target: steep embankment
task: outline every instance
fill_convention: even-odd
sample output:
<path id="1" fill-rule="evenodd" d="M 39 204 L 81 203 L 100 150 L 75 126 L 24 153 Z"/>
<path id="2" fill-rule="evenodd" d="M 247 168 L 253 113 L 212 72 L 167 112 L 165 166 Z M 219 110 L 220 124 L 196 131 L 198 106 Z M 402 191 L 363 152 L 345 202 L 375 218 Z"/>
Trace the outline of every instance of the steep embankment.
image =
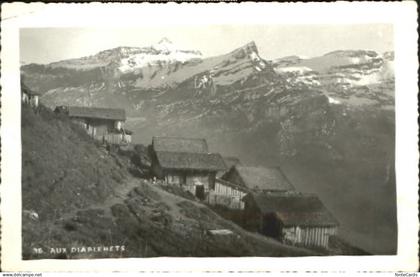
<path id="1" fill-rule="evenodd" d="M 36 114 L 31 108 L 24 106 L 22 110 L 22 136 L 23 154 L 22 158 L 23 232 L 23 259 L 50 258 L 136 257 L 171 256 L 301 256 L 318 254 L 308 250 L 287 246 L 271 239 L 247 232 L 230 222 L 223 219 L 202 204 L 167 192 L 143 179 L 133 178 L 127 171 L 127 161 L 98 148 L 83 131 L 64 117 L 58 116 L 42 106 Z M 214 229 L 231 229 L 233 235 L 210 235 L 207 231 Z"/>

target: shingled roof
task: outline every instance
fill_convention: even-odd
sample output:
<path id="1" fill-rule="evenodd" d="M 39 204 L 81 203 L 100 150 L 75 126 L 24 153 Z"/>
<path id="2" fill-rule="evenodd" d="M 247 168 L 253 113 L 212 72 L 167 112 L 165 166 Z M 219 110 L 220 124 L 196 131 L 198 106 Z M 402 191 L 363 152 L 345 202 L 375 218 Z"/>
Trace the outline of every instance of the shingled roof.
<path id="1" fill-rule="evenodd" d="M 161 167 L 165 169 L 190 170 L 215 171 L 225 170 L 226 167 L 220 154 L 211 153 L 194 153 L 176 152 L 172 152 L 160 151 L 156 153 L 157 159 Z"/>
<path id="2" fill-rule="evenodd" d="M 59 107 L 67 113 L 69 117 L 85 118 L 106 119 L 111 120 L 115 120 L 126 121 L 126 114 L 124 109 L 107 108 L 89 107 L 68 106 L 66 107 Z"/>
<path id="3" fill-rule="evenodd" d="M 260 211 L 264 214 L 267 213 L 274 213 L 281 222 L 286 226 L 304 226 L 308 227 L 321 226 L 339 226 L 338 222 L 334 217 L 327 209 L 318 197 L 314 194 L 308 194 L 298 193 L 279 193 L 275 194 L 259 193 L 258 194 L 252 193 L 245 197 L 252 197 Z"/>
<path id="4" fill-rule="evenodd" d="M 219 178 L 216 178 L 216 183 L 219 183 L 225 186 L 227 186 L 243 192 L 249 192 L 249 191 L 246 187 L 239 185 L 233 183 Z"/>
<path id="5" fill-rule="evenodd" d="M 296 190 L 282 171 L 278 168 L 260 167 L 256 167 L 236 165 L 235 168 L 240 176 L 246 187 L 252 190 L 282 190 L 286 191 L 291 190 Z"/>
<path id="6" fill-rule="evenodd" d="M 153 137 L 152 143 L 154 151 L 159 152 L 157 151 L 173 152 L 196 153 L 208 153 L 208 147 L 207 143 L 205 139 L 192 138 L 172 137 Z"/>

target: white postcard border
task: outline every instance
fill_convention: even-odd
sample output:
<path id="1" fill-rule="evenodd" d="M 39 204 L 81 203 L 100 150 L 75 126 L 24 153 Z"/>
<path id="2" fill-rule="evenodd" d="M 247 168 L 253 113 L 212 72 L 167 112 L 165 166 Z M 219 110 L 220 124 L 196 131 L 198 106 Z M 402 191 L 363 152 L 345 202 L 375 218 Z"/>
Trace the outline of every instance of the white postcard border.
<path id="1" fill-rule="evenodd" d="M 98 3 L 84 4 L 75 4 L 11 3 L 2 5 L 1 40 L 1 140 L 2 144 L 1 183 L 1 265 L 3 270 L 54 271 L 168 271 L 174 272 L 233 271 L 262 271 L 281 272 L 293 270 L 302 271 L 415 271 L 418 267 L 418 166 L 419 156 L 417 144 L 418 127 L 417 122 L 417 71 L 418 67 L 417 46 L 416 3 L 408 2 L 347 2 L 325 3 L 278 3 L 158 4 L 102 4 Z M 83 260 L 41 260 L 21 261 L 21 190 L 20 181 L 21 171 L 19 65 L 19 28 L 28 27 L 124 27 L 178 24 L 182 25 L 243 24 L 368 24 L 370 23 L 393 24 L 395 45 L 396 111 L 396 164 L 398 219 L 398 254 L 394 256 L 377 256 L 347 257 L 341 256 L 323 257 L 274 258 L 138 258 Z"/>

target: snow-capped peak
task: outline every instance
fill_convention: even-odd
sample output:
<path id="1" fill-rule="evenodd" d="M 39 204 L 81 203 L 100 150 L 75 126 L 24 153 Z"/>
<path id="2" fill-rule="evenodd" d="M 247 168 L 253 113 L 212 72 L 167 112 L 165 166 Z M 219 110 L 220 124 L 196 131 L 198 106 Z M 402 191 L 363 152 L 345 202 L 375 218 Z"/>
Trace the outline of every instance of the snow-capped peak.
<path id="1" fill-rule="evenodd" d="M 131 55 L 126 58 L 121 60 L 121 66 L 119 67 L 120 71 L 125 72 L 139 68 L 147 66 L 152 66 L 158 64 L 170 64 L 176 62 L 185 62 L 192 59 L 202 58 L 201 52 L 192 50 L 182 50 L 176 47 L 168 38 L 164 37 L 156 44 L 152 45 L 149 49 L 153 49 L 154 51 L 149 51 L 141 52 Z"/>
<path id="2" fill-rule="evenodd" d="M 170 41 L 167 37 L 163 37 L 158 43 L 159 44 L 168 43 L 169 44 L 173 44 L 171 40 Z"/>
<path id="3" fill-rule="evenodd" d="M 168 52 L 175 52 L 178 50 L 176 46 L 173 43 L 173 42 L 168 39 L 169 38 L 164 37 L 156 44 L 152 45 L 152 49 L 153 47 L 155 50 L 167 53 Z"/>

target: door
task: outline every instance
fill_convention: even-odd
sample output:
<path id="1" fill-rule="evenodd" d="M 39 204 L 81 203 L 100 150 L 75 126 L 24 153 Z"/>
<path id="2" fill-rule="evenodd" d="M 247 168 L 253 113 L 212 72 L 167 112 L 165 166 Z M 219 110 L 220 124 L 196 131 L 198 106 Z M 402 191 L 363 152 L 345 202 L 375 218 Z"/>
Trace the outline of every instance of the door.
<path id="1" fill-rule="evenodd" d="M 278 220 L 275 215 L 276 214 L 270 213 L 268 214 L 263 215 L 262 222 L 262 230 L 261 230 L 264 235 L 275 238 L 278 238 L 280 234 L 280 225 Z"/>
<path id="2" fill-rule="evenodd" d="M 196 185 L 195 188 L 195 195 L 198 199 L 203 200 L 204 200 L 205 196 L 205 192 L 204 185 Z"/>

